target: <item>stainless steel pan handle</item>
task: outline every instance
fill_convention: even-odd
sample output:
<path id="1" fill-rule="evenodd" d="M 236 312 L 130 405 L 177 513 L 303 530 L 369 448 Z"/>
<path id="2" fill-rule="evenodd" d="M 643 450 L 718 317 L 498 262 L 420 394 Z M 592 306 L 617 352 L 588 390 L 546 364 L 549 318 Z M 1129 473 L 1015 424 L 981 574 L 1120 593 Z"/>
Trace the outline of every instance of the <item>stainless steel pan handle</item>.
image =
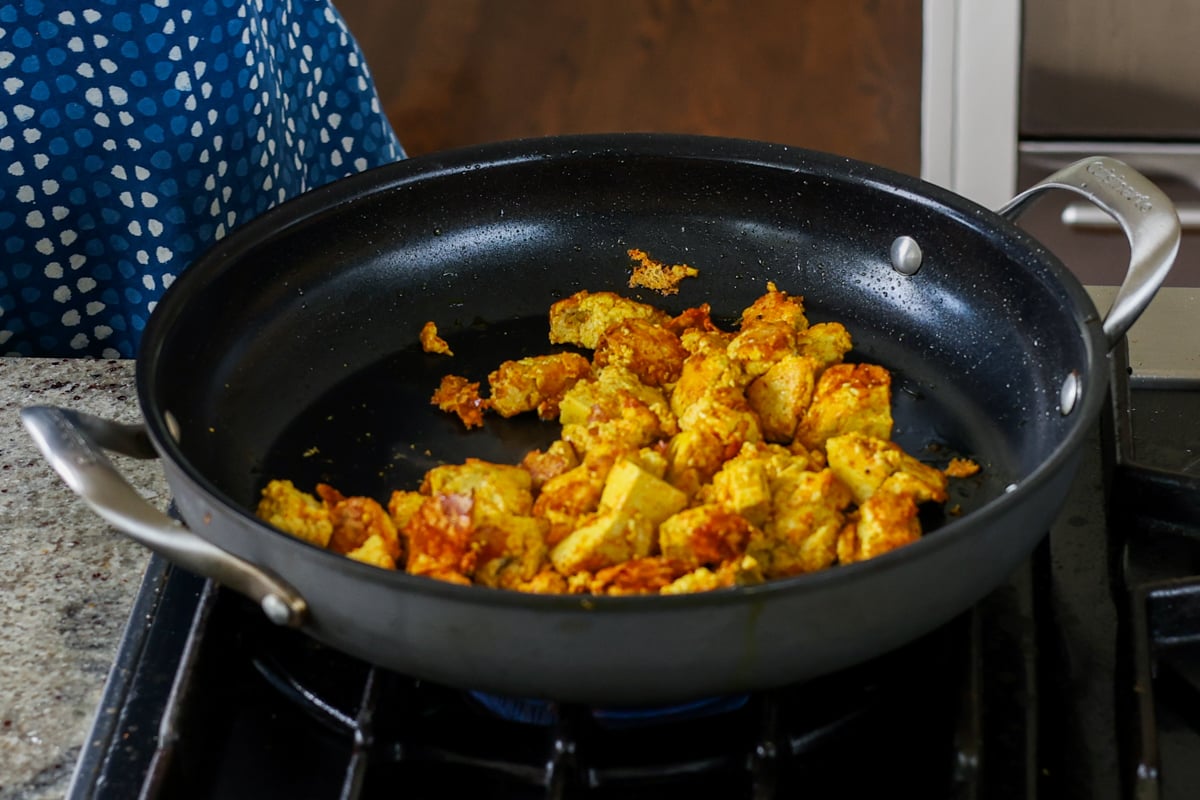
<path id="1" fill-rule="evenodd" d="M 1111 216 L 1123 228 L 1131 248 L 1130 263 L 1124 280 L 1104 320 L 1103 329 L 1111 349 L 1120 340 L 1145 309 L 1165 279 L 1175 259 L 1180 244 L 1181 228 L 1179 217 L 1170 199 L 1148 179 L 1123 162 L 1109 157 L 1097 156 L 1083 159 L 1067 166 L 1019 194 L 998 211 L 1014 222 L 1038 196 L 1050 189 L 1064 189 L 1081 195 Z"/>
<path id="2" fill-rule="evenodd" d="M 141 426 L 123 425 L 75 411 L 45 406 L 22 408 L 20 418 L 43 454 L 60 476 L 95 512 L 129 537 L 184 568 L 213 579 L 255 600 L 274 623 L 295 627 L 302 623 L 307 613 L 307 603 L 293 588 L 276 576 L 209 543 L 143 499 L 104 453 L 105 449 L 134 457 L 152 458 L 157 456 Z"/>

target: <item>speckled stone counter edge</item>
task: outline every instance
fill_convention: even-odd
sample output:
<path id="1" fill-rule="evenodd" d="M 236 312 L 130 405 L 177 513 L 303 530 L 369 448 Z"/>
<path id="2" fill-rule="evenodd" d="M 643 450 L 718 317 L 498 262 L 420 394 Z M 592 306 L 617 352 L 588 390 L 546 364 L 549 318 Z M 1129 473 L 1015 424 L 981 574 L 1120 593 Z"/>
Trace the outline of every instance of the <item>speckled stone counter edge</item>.
<path id="1" fill-rule="evenodd" d="M 38 800 L 63 797 L 97 709 L 101 692 L 150 553 L 114 531 L 69 490 L 40 454 L 20 422 L 18 411 L 28 405 L 57 405 L 124 422 L 139 421 L 132 361 L 65 360 L 0 358 L 0 800 Z M 138 461 L 117 456 L 113 459 L 142 496 L 164 509 L 169 492 L 158 461 Z"/>

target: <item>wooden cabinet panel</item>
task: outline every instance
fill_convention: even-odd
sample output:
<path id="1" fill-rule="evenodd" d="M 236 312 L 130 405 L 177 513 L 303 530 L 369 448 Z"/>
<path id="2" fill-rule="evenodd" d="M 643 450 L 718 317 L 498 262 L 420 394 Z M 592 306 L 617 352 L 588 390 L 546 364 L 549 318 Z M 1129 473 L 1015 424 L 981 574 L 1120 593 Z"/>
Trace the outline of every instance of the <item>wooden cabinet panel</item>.
<path id="1" fill-rule="evenodd" d="M 556 133 L 630 131 L 685 132 L 762 139 L 840 153 L 917 174 L 920 161 L 921 0 L 411 0 L 340 0 L 338 6 L 366 53 L 387 112 L 408 151 L 413 154 L 477 142 Z"/>

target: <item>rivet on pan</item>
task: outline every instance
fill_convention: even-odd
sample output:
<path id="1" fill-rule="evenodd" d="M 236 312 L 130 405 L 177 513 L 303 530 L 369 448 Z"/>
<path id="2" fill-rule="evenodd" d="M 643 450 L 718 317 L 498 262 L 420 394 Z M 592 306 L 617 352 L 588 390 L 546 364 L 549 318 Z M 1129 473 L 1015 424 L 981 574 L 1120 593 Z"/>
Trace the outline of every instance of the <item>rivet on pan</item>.
<path id="1" fill-rule="evenodd" d="M 290 624 L 292 617 L 292 611 L 287 602 L 275 594 L 265 594 L 260 601 L 260 606 L 267 617 L 272 623 L 281 626 L 286 626 Z"/>
<path id="2" fill-rule="evenodd" d="M 893 267 L 897 272 L 909 276 L 914 275 L 921 267 L 923 255 L 919 246 L 913 238 L 908 236 L 899 236 L 893 242 L 890 249 L 890 255 Z"/>
<path id="3" fill-rule="evenodd" d="M 181 429 L 176 417 L 169 411 L 165 411 L 164 417 L 169 434 L 177 444 L 181 438 Z"/>
<path id="4" fill-rule="evenodd" d="M 1060 392 L 1060 411 L 1064 416 L 1070 414 L 1075 407 L 1082 393 L 1082 386 L 1077 371 L 1072 371 L 1064 380 Z"/>

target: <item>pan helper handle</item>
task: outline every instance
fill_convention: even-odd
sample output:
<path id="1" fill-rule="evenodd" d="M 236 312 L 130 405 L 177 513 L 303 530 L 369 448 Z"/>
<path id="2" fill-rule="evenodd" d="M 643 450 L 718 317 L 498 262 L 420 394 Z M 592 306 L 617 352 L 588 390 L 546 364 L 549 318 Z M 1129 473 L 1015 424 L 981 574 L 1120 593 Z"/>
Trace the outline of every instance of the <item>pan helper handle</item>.
<path id="1" fill-rule="evenodd" d="M 255 600 L 274 623 L 295 627 L 302 623 L 307 613 L 307 604 L 294 589 L 274 575 L 215 546 L 188 530 L 183 524 L 147 503 L 120 473 L 105 454 L 104 449 L 139 458 L 157 457 L 142 426 L 123 425 L 71 410 L 44 406 L 24 407 L 20 413 L 22 421 L 44 455 L 63 480 L 100 516 L 131 538 L 182 567 L 215 580 Z"/>
<path id="2" fill-rule="evenodd" d="M 1147 178 L 1121 161 L 1106 156 L 1095 156 L 1080 160 L 1058 171 L 1019 194 L 998 211 L 1014 222 L 1038 196 L 1050 189 L 1063 189 L 1079 194 L 1113 217 L 1124 231 L 1131 247 L 1130 263 L 1124 280 L 1104 320 L 1103 329 L 1111 349 L 1125 334 L 1151 301 L 1173 265 L 1180 244 L 1181 228 L 1180 219 L 1170 199 Z"/>

